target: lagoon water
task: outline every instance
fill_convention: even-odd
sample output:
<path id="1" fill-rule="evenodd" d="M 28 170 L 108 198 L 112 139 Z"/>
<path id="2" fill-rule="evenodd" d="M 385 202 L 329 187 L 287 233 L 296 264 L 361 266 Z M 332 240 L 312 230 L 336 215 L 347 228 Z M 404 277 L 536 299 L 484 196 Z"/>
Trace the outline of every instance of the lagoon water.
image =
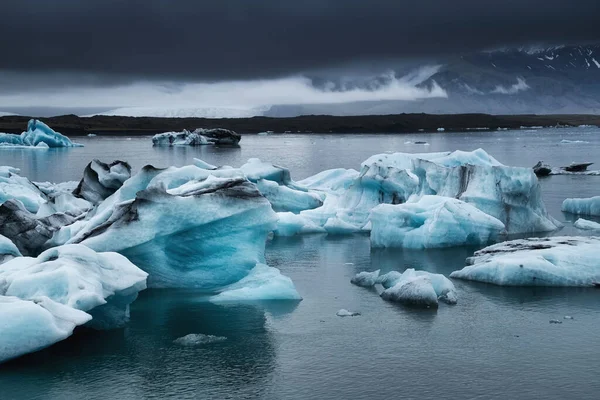
<path id="1" fill-rule="evenodd" d="M 208 303 L 205 298 L 189 290 L 145 290 L 131 308 L 131 321 L 126 328 L 107 332 L 83 331 L 48 349 L 0 366 L 0 399 L 136 399 L 140 398 L 249 399 L 362 399 L 385 398 L 422 399 L 597 399 L 600 392 L 600 291 L 596 289 L 506 288 L 455 280 L 459 298 L 458 306 L 440 305 L 438 310 L 412 309 L 383 301 L 376 291 L 350 285 L 350 278 L 359 271 L 381 269 L 385 271 L 413 268 L 446 274 L 463 267 L 473 248 L 418 251 L 370 250 L 368 236 L 329 237 L 322 234 L 272 240 L 267 247 L 267 262 L 292 278 L 304 300 L 298 303 L 254 303 L 220 306 Z M 394 135 L 291 134 L 262 136 L 244 135 L 240 148 L 197 147 L 153 148 L 149 137 L 91 137 L 75 138 L 84 148 L 49 150 L 0 150 L 0 164 L 21 168 L 22 174 L 35 181 L 79 180 L 86 164 L 94 157 L 105 161 L 128 160 L 136 170 L 148 163 L 160 167 L 190 164 L 194 156 L 212 164 L 239 166 L 252 156 L 290 168 L 294 179 L 301 179 L 325 169 L 339 167 L 360 169 L 360 163 L 373 154 L 398 151 L 413 152 L 484 149 L 504 164 L 530 167 L 540 159 L 557 167 L 576 161 L 593 161 L 600 170 L 600 128 L 575 128 L 507 131 Z M 542 192 L 549 212 L 566 225 L 557 235 L 590 234 L 571 227 L 574 218 L 559 211 L 564 198 L 600 195 L 600 176 L 561 175 L 541 179 Z M 228 340 L 196 346 L 181 346 L 172 341 L 191 333 L 225 336 Z M 335 315 L 340 308 L 361 312 L 362 316 L 341 318 Z M 428 146 L 411 144 L 416 140 L 429 142 Z M 560 319 L 563 324 L 549 324 L 549 319 Z M 561 143 L 563 139 L 580 142 Z"/>

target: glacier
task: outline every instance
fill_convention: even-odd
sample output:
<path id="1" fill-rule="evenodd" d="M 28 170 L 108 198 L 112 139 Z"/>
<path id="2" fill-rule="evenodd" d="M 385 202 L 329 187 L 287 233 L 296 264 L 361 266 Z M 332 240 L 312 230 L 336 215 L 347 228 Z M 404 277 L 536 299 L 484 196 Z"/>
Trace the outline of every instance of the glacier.
<path id="1" fill-rule="evenodd" d="M 193 131 L 184 130 L 180 132 L 167 132 L 154 135 L 152 141 L 154 146 L 189 146 L 210 145 L 214 144 L 221 145 L 237 145 L 241 139 L 241 136 L 235 132 L 230 130 L 220 128 L 208 129 L 199 128 Z"/>
<path id="2" fill-rule="evenodd" d="M 371 247 L 396 247 L 420 249 L 425 248 L 435 248 L 466 245 L 476 245 L 485 244 L 497 240 L 506 234 L 506 229 L 502 222 L 467 203 L 456 199 L 440 196 L 425 195 L 416 202 L 396 205 L 384 204 L 378 206 L 373 209 L 370 216 L 371 226 Z"/>
<path id="3" fill-rule="evenodd" d="M 16 257 L 0 265 L 0 358 L 0 362 L 46 347 L 71 335 L 75 327 L 83 324 L 95 329 L 110 329 L 123 326 L 129 320 L 129 304 L 137 298 L 138 292 L 145 289 L 147 274 L 138 268 L 123 256 L 116 253 L 98 253 L 82 245 L 66 245 L 47 250 L 35 258 L 29 257 Z"/>
<path id="4" fill-rule="evenodd" d="M 417 271 L 413 269 L 408 269 L 401 273 L 397 271 L 392 271 L 379 276 L 379 270 L 372 272 L 362 272 L 354 276 L 351 282 L 359 286 L 366 287 L 371 287 L 377 284 L 382 285 L 384 289 L 380 296 L 384 299 L 409 305 L 425 306 L 430 307 L 438 307 L 439 301 L 452 305 L 457 303 L 457 294 L 453 283 L 443 275 L 431 273 L 424 271 Z"/>
<path id="5" fill-rule="evenodd" d="M 0 148 L 25 148 L 30 147 L 39 148 L 74 147 L 81 147 L 82 145 L 73 142 L 67 137 L 53 130 L 41 121 L 34 119 L 30 119 L 27 125 L 27 130 L 19 135 L 6 133 L 0 133 Z"/>
<path id="6" fill-rule="evenodd" d="M 600 249 L 600 237 L 577 237 L 566 237 L 532 238 L 509 241 L 493 245 L 478 251 L 466 261 L 467 266 L 461 270 L 452 272 L 451 278 L 470 280 L 505 286 L 572 286 L 591 287 L 600 282 L 600 264 L 598 260 L 598 249 Z"/>
<path id="7" fill-rule="evenodd" d="M 597 196 L 589 198 L 569 198 L 564 201 L 561 208 L 563 212 L 566 212 L 579 215 L 585 215 L 600 216 L 600 196 Z"/>

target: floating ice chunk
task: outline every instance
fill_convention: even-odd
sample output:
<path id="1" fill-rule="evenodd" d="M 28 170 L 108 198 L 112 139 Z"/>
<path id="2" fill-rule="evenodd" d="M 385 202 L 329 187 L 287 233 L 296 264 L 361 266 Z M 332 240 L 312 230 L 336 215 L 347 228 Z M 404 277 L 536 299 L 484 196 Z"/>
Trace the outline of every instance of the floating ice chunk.
<path id="1" fill-rule="evenodd" d="M 16 257 L 20 257 L 22 256 L 20 252 L 13 242 L 9 239 L 4 236 L 0 235 L 0 264 L 10 260 Z"/>
<path id="2" fill-rule="evenodd" d="M 351 283 L 363 287 L 371 287 L 375 285 L 376 281 L 380 274 L 380 270 L 375 270 L 377 271 L 371 272 L 364 271 L 357 274 L 351 279 Z"/>
<path id="3" fill-rule="evenodd" d="M 336 314 L 337 316 L 342 317 L 350 317 L 359 316 L 362 314 L 358 312 L 353 312 L 349 311 L 346 309 L 340 309 Z"/>
<path id="4" fill-rule="evenodd" d="M 176 339 L 172 342 L 181 346 L 191 347 L 203 345 L 208 344 L 219 343 L 227 340 L 227 337 L 210 335 L 202 334 L 190 334 Z"/>
<path id="5" fill-rule="evenodd" d="M 17 148 L 30 147 L 42 148 L 55 147 L 78 147 L 83 145 L 74 143 L 67 137 L 53 130 L 41 121 L 32 118 L 28 123 L 26 131 L 19 135 L 14 134 L 0 133 L 0 146 L 7 147 L 13 146 Z"/>
<path id="6" fill-rule="evenodd" d="M 552 319 L 548 322 L 551 324 L 562 324 L 563 322 L 559 320 L 555 319 Z"/>
<path id="7" fill-rule="evenodd" d="M 93 327 L 105 329 L 123 325 L 129 318 L 129 304 L 135 300 L 138 292 L 146 288 L 146 274 L 121 255 L 114 253 L 98 253 L 82 245 L 68 245 L 49 249 L 35 258 L 27 257 L 14 258 L 0 266 L 0 295 L 17 297 L 24 300 L 35 300 L 41 297 L 47 297 L 53 301 L 75 309 L 90 313 L 94 318 L 89 325 Z"/>
<path id="8" fill-rule="evenodd" d="M 567 320 L 571 320 L 575 319 L 571 316 L 567 316 L 569 315 L 562 317 Z"/>
<path id="9" fill-rule="evenodd" d="M 92 318 L 89 314 L 53 301 L 45 297 L 40 296 L 35 301 L 23 300 L 16 297 L 0 295 L 0 363 L 4 362 L 22 355 L 40 350 L 67 338 L 72 334 L 75 327 L 86 323 Z"/>
<path id="10" fill-rule="evenodd" d="M 371 231 L 371 243 L 373 247 L 433 248 L 466 245 L 478 245 L 495 240 L 506 233 L 504 224 L 497 219 L 460 200 L 439 196 L 428 196 L 421 197 L 417 202 L 397 205 L 378 205 L 371 213 L 370 220 L 372 224 Z"/>
<path id="11" fill-rule="evenodd" d="M 257 158 L 252 158 L 239 168 L 251 182 L 256 182 L 262 179 L 275 182 L 284 185 L 290 185 L 292 182 L 290 171 L 286 168 L 278 166 L 265 162 L 264 162 Z"/>
<path id="12" fill-rule="evenodd" d="M 264 262 L 264 252 L 267 235 L 275 228 L 277 218 L 268 201 L 260 194 L 255 185 L 247 181 L 239 170 L 225 169 L 210 171 L 193 166 L 160 170 L 148 166 L 126 182 L 119 190 L 98 206 L 97 211 L 69 243 L 82 243 L 98 251 L 118 251 L 150 274 L 149 285 L 156 287 L 194 287 L 207 290 L 217 290 L 240 280 L 258 263 Z"/>
<path id="13" fill-rule="evenodd" d="M 592 237 L 552 237 L 550 238 L 534 238 L 510 241 L 490 246 L 476 252 L 473 257 L 467 258 L 467 266 L 461 270 L 453 272 L 449 277 L 496 284 L 506 286 L 593 286 L 600 281 L 600 265 L 597 261 L 600 247 L 600 238 Z"/>
<path id="14" fill-rule="evenodd" d="M 569 198 L 565 200 L 562 205 L 562 211 L 574 214 L 600 216 L 600 196 L 597 196 L 589 198 Z"/>
<path id="15" fill-rule="evenodd" d="M 438 133 L 439 132 L 441 132 L 445 131 L 445 128 L 441 127 L 439 128 L 437 128 Z"/>
<path id="16" fill-rule="evenodd" d="M 238 301 L 273 300 L 302 300 L 291 279 L 281 274 L 278 269 L 259 263 L 243 278 L 239 281 L 228 286 L 217 295 L 212 297 L 211 301 L 216 303 Z"/>
<path id="17" fill-rule="evenodd" d="M 564 139 L 559 143 L 564 144 L 585 144 L 589 143 L 588 141 L 578 140 L 572 140 Z"/>
<path id="18" fill-rule="evenodd" d="M 424 271 L 416 271 L 413 269 L 408 269 L 403 273 L 393 271 L 384 275 L 380 275 L 376 282 L 382 285 L 385 289 L 381 295 L 384 299 L 401 303 L 415 305 L 432 306 L 437 307 L 438 301 L 442 301 L 448 304 L 457 304 L 457 298 L 456 290 L 452 282 L 447 278 L 440 274 L 435 274 Z"/>
<path id="19" fill-rule="evenodd" d="M 210 129 L 205 129 L 199 128 L 192 132 L 185 130 L 178 132 L 167 132 L 155 135 L 152 139 L 153 145 L 158 146 L 179 146 L 181 145 L 188 146 L 209 145 L 213 144 L 224 145 L 237 145 L 241 139 L 241 136 L 235 132 L 230 130 L 220 128 Z"/>
<path id="20" fill-rule="evenodd" d="M 315 233 L 325 233 L 326 231 L 324 228 L 317 225 L 310 220 L 300 215 L 289 212 L 277 212 L 278 219 L 277 226 L 273 233 L 277 236 L 293 236 L 298 234 Z"/>
<path id="21" fill-rule="evenodd" d="M 82 198 L 93 204 L 98 204 L 111 195 L 122 186 L 125 181 L 131 177 L 131 167 L 128 163 L 121 161 L 114 161 L 109 164 L 104 163 L 98 160 L 93 160 L 85 168 L 83 177 L 77 187 L 72 193 L 76 196 Z"/>
<path id="22" fill-rule="evenodd" d="M 595 222 L 580 218 L 574 223 L 574 227 L 575 227 L 582 230 L 600 230 L 600 223 Z"/>

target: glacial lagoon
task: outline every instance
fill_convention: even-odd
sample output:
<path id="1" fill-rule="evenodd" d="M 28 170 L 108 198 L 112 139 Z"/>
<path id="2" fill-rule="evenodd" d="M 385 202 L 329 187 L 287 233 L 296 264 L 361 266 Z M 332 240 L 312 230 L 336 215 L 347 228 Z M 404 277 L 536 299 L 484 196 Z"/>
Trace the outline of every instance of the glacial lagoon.
<path id="1" fill-rule="evenodd" d="M 596 398 L 600 387 L 597 376 L 600 354 L 599 289 L 555 288 L 511 288 L 454 280 L 460 301 L 454 307 L 442 305 L 436 310 L 417 309 L 383 301 L 374 290 L 350 285 L 350 279 L 359 271 L 419 269 L 447 275 L 461 268 L 476 249 L 464 247 L 430 250 L 371 249 L 368 235 L 329 236 L 320 234 L 275 238 L 267 244 L 266 262 L 291 278 L 303 299 L 299 302 L 267 302 L 221 305 L 210 303 L 205 296 L 192 290 L 148 289 L 131 306 L 131 322 L 123 329 L 102 332 L 83 330 L 57 345 L 0 366 L 0 398 L 46 399 L 101 398 L 251 398 L 270 399 L 343 398 L 364 399 L 393 397 L 426 399 L 443 398 Z M 94 158 L 107 162 L 117 159 L 128 161 L 136 171 L 148 163 L 158 167 L 189 165 L 197 157 L 211 164 L 240 166 L 253 157 L 289 168 L 297 181 L 329 168 L 360 168 L 360 163 L 372 155 L 389 152 L 428 152 L 484 149 L 504 165 L 531 167 L 540 159 L 557 168 L 575 162 L 596 162 L 589 169 L 600 169 L 600 128 L 566 128 L 401 135 L 316 134 L 244 135 L 240 147 L 152 147 L 151 137 L 105 136 L 71 138 L 86 147 L 63 149 L 24 149 L 0 150 L 0 164 L 21 168 L 21 175 L 35 181 L 79 180 L 86 165 Z M 557 175 L 539 179 L 548 212 L 566 226 L 552 235 L 591 235 L 571 226 L 576 217 L 559 211 L 564 198 L 600 196 L 600 176 L 578 175 Z M 228 338 L 184 347 L 176 340 L 191 333 Z M 337 317 L 336 312 L 342 308 L 362 313 L 353 317 Z M 548 323 L 556 318 L 561 324 Z"/>

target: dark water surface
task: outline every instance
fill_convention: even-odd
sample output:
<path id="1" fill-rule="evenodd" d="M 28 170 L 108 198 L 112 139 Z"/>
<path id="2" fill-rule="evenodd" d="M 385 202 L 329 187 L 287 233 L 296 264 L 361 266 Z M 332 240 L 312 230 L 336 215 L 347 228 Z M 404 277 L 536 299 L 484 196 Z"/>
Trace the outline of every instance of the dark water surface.
<path id="1" fill-rule="evenodd" d="M 443 305 L 437 310 L 412 309 L 383 301 L 375 291 L 350 285 L 350 277 L 363 270 L 403 270 L 409 267 L 447 274 L 464 266 L 464 259 L 473 253 L 473 248 L 418 251 L 370 250 L 368 236 L 331 237 L 314 235 L 276 239 L 267 245 L 267 262 L 292 278 L 304 300 L 300 302 L 255 303 L 217 306 L 190 290 L 146 290 L 131 307 L 131 321 L 125 329 L 106 332 L 83 331 L 49 349 L 0 366 L 0 399 L 135 399 L 139 398 L 258 399 L 363 399 L 393 398 L 414 399 L 598 399 L 600 391 L 600 291 L 592 289 L 506 288 L 455 280 L 460 302 L 454 307 Z M 581 128 L 409 135 L 301 135 L 243 136 L 240 148 L 153 148 L 149 137 L 110 137 L 78 138 L 85 148 L 43 151 L 33 150 L 0 151 L 0 164 L 21 167 L 23 175 L 37 181 L 77 180 L 91 158 L 128 160 L 136 170 L 146 164 L 161 166 L 190 164 L 195 156 L 213 164 L 239 166 L 252 156 L 291 168 L 293 178 L 300 179 L 325 169 L 337 167 L 360 168 L 360 162 L 374 154 L 389 151 L 423 152 L 483 148 L 506 165 L 531 166 L 541 159 L 556 167 L 578 161 L 600 162 L 600 129 Z M 541 181 L 545 202 L 551 214 L 567 224 L 559 234 L 583 234 L 571 226 L 572 217 L 559 212 L 565 197 L 587 197 L 600 194 L 600 176 L 552 176 Z M 172 341 L 191 332 L 228 337 L 227 341 L 193 347 L 181 347 Z M 341 308 L 362 312 L 359 317 L 339 318 L 334 314 Z M 404 144 L 416 140 L 428 141 L 430 146 Z M 560 144 L 563 139 L 584 141 L 589 143 Z M 563 324 L 549 324 L 550 319 L 561 319 Z M 574 320 L 563 320 L 566 315 L 574 316 Z"/>

